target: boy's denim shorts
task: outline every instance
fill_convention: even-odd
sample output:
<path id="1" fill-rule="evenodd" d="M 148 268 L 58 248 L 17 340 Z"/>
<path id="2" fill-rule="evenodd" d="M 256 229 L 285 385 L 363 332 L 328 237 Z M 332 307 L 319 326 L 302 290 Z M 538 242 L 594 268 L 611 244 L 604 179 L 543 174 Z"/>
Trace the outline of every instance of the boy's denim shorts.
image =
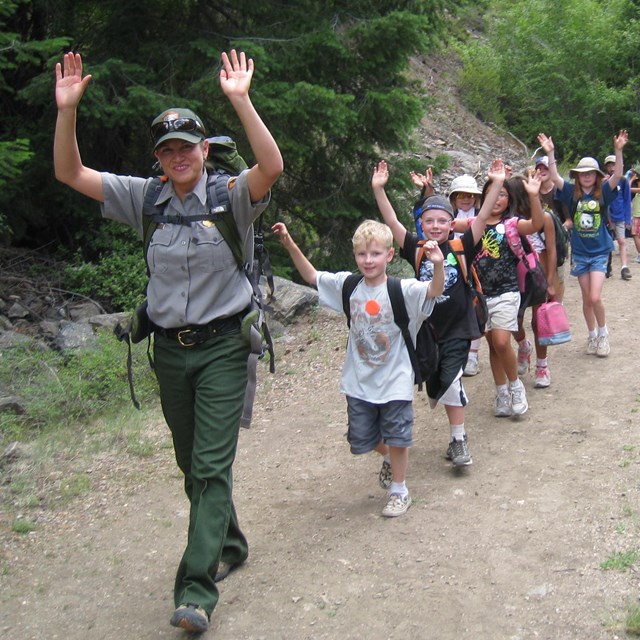
<path id="1" fill-rule="evenodd" d="M 370 452 L 382 441 L 389 446 L 404 448 L 412 447 L 413 420 L 414 421 L 412 401 L 393 401 L 383 404 L 377 404 L 347 396 L 348 412 L 348 426 L 347 439 L 350 445 L 351 453 L 358 455 Z"/>
<path id="2" fill-rule="evenodd" d="M 572 251 L 571 262 L 571 275 L 577 277 L 592 272 L 599 272 L 606 273 L 609 253 L 593 256 L 574 254 Z"/>

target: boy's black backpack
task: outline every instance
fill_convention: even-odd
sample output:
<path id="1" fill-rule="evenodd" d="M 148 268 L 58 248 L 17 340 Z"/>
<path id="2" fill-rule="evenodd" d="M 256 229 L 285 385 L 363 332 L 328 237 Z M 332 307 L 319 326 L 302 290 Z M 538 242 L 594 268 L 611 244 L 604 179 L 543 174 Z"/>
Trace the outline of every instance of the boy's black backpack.
<path id="1" fill-rule="evenodd" d="M 394 316 L 394 321 L 401 330 L 409 355 L 414 372 L 414 382 L 422 388 L 422 384 L 437 367 L 438 359 L 438 346 L 429 324 L 425 321 L 418 332 L 416 339 L 416 346 L 414 347 L 409 330 L 409 318 L 401 287 L 401 279 L 390 276 L 387 279 L 387 289 Z M 358 283 L 365 277 L 360 274 L 355 274 L 347 277 L 343 285 L 342 294 L 343 310 L 347 318 L 347 323 L 350 327 L 351 316 L 350 311 L 350 299 Z"/>
<path id="2" fill-rule="evenodd" d="M 146 190 L 143 205 L 143 242 L 145 262 L 152 236 L 158 225 L 167 223 L 189 225 L 195 222 L 209 221 L 214 223 L 229 246 L 241 270 L 245 273 L 253 289 L 250 310 L 242 321 L 242 329 L 250 344 L 251 350 L 248 362 L 248 381 L 241 426 L 248 427 L 251 420 L 257 373 L 257 361 L 264 357 L 265 352 L 269 352 L 271 374 L 276 370 L 272 339 L 266 321 L 262 295 L 258 284 L 260 275 L 265 271 L 271 294 L 273 294 L 273 278 L 261 230 L 262 215 L 258 221 L 258 230 L 248 234 L 245 242 L 240 238 L 230 205 L 228 180 L 248 166 L 238 153 L 234 140 L 225 136 L 209 138 L 209 157 L 213 160 L 214 168 L 208 167 L 207 192 L 207 213 L 197 216 L 173 216 L 165 214 L 166 203 L 156 206 L 155 202 L 166 181 L 164 176 L 155 177 Z M 121 340 L 136 343 L 146 338 L 150 340 L 151 328 L 146 311 L 146 300 L 136 311 L 128 331 L 120 326 L 116 327 L 116 334 Z M 141 407 L 134 394 L 131 373 L 131 353 L 129 349 L 128 365 L 131 396 L 135 407 Z M 148 349 L 149 363 L 153 365 Z"/>

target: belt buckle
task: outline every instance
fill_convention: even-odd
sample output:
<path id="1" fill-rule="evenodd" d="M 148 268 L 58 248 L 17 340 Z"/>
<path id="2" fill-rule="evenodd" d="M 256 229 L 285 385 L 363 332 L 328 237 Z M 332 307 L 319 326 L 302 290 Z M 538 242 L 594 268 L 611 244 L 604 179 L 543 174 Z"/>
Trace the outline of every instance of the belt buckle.
<path id="1" fill-rule="evenodd" d="M 178 332 L 176 336 L 178 343 L 182 346 L 186 348 L 193 347 L 196 343 L 195 341 L 189 342 L 184 342 L 184 337 L 189 336 L 194 333 L 191 329 L 185 329 Z"/>

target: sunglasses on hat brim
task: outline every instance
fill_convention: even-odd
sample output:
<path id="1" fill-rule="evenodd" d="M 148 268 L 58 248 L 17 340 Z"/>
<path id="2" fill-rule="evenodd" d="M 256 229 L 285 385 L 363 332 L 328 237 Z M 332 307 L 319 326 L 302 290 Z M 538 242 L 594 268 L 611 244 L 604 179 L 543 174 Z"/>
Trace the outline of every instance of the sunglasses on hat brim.
<path id="1" fill-rule="evenodd" d="M 206 135 L 203 125 L 198 121 L 192 118 L 185 117 L 183 118 L 177 118 L 169 120 L 164 120 L 155 124 L 151 128 L 151 135 L 155 143 L 163 136 L 170 132 L 187 133 L 199 133 L 204 138 Z"/>

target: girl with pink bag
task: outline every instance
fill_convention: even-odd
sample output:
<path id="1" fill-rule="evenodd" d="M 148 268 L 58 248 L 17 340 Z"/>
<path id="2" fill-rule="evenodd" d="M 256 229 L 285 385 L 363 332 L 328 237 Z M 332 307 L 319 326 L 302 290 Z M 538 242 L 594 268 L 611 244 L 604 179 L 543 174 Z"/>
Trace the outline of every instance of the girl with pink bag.
<path id="1" fill-rule="evenodd" d="M 529 199 L 531 220 L 519 219 L 515 222 L 508 222 L 515 214 L 515 202 L 513 188 L 507 181 L 501 188 L 498 199 L 489 217 L 482 238 L 482 248 L 474 262 L 486 300 L 489 315 L 485 333 L 490 348 L 490 362 L 496 388 L 496 395 L 494 403 L 494 415 L 501 417 L 522 415 L 529 409 L 524 385 L 518 377 L 516 355 L 511 342 L 511 334 L 518 329 L 518 314 L 521 299 L 517 271 L 518 259 L 511 249 L 507 237 L 507 226 L 514 223 L 520 235 L 532 234 L 543 226 L 543 214 L 538 195 L 541 181 L 533 174 L 524 179 L 523 185 Z M 483 201 L 490 182 L 486 182 L 483 189 Z"/>

